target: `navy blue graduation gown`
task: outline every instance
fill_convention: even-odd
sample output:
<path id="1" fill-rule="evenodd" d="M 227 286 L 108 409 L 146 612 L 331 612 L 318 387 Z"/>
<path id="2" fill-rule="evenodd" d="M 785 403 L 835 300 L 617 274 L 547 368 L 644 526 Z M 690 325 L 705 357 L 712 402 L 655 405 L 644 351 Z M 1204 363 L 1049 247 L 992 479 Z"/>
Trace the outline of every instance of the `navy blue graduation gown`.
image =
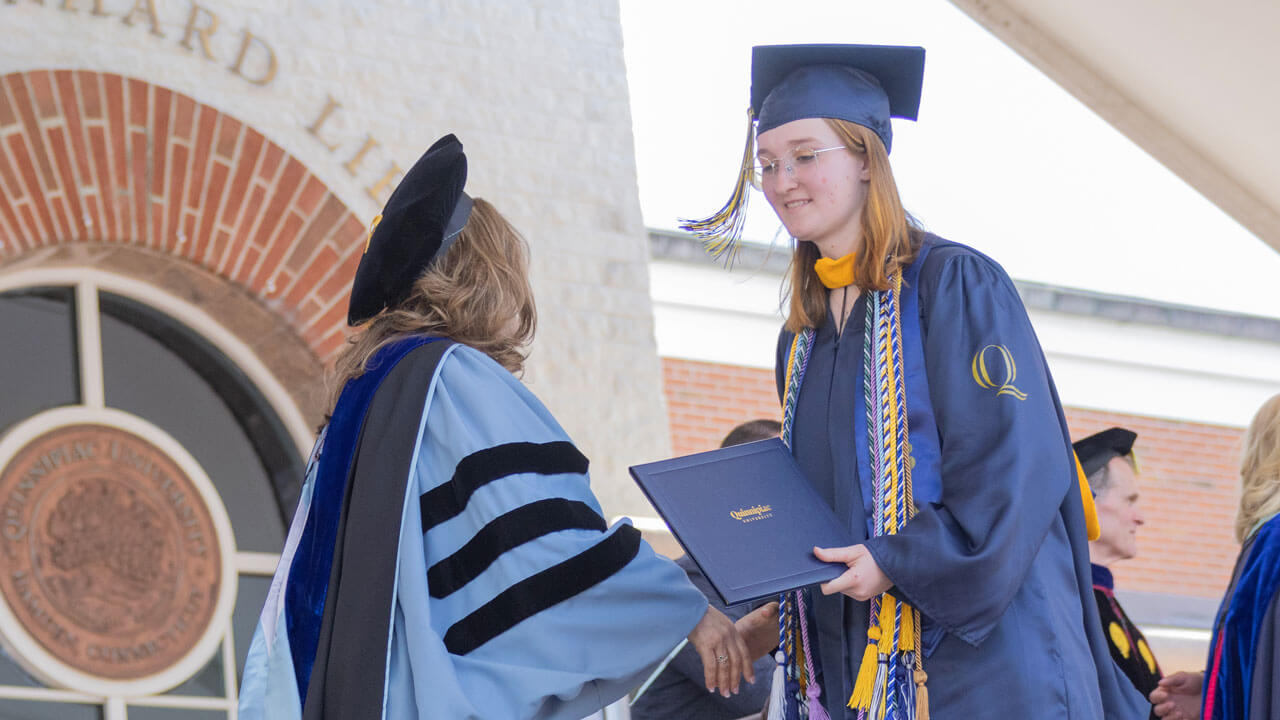
<path id="1" fill-rule="evenodd" d="M 894 584 L 893 592 L 922 611 L 931 716 L 936 720 L 1018 717 L 1145 718 L 1150 707 L 1111 663 L 1092 594 L 1083 512 L 1065 420 L 1043 355 L 1014 285 L 999 265 L 975 250 L 931 236 L 908 276 L 918 275 L 918 286 L 902 291 L 918 293 L 919 332 L 903 332 L 903 343 L 921 351 L 941 460 L 916 466 L 916 484 L 937 487 L 935 501 L 922 503 L 916 516 L 898 535 L 868 539 L 869 478 L 860 477 L 855 418 L 856 394 L 863 392 L 865 297 L 859 299 L 838 338 L 830 315 L 817 333 L 798 400 L 793 431 L 793 452 L 802 470 Z M 813 604 L 823 676 L 823 701 L 833 718 L 856 717 L 846 708 L 866 642 L 869 604 L 841 595 L 824 597 L 815 588 Z M 778 340 L 778 388 L 782 398 L 786 358 L 793 336 L 784 330 Z M 922 407 L 909 407 L 913 424 Z"/>

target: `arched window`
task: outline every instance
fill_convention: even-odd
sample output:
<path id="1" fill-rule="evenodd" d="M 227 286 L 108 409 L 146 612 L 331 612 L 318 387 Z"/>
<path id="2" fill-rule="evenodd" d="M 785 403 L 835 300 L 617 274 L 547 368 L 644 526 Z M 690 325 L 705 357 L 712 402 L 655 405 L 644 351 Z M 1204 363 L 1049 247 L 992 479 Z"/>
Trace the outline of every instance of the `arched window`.
<path id="1" fill-rule="evenodd" d="M 127 452 L 107 436 L 118 426 L 137 434 L 139 447 L 171 448 L 176 463 L 213 490 L 205 500 L 213 516 L 228 518 L 231 541 L 218 546 L 233 572 L 221 590 L 235 589 L 212 650 L 148 696 L 125 698 L 109 676 L 97 693 L 36 665 L 22 650 L 30 634 L 48 646 L 57 645 L 59 626 L 85 644 L 94 632 L 112 636 L 121 667 L 135 657 L 165 650 L 172 627 L 153 627 L 162 634 L 142 641 L 133 629 L 156 623 L 184 624 L 180 610 L 169 618 L 154 608 L 175 606 L 166 583 L 182 560 L 178 546 L 208 549 L 189 508 L 201 505 L 196 492 L 177 490 L 152 463 L 134 458 L 132 472 L 160 479 L 154 487 L 130 488 L 106 477 L 65 472 L 55 480 L 24 482 L 13 473 L 21 453 L 8 449 L 0 460 L 0 473 L 7 465 L 13 484 L 0 488 L 0 515 L 32 517 L 30 536 L 31 567 L 0 552 L 0 571 L 30 575 L 48 594 L 30 593 L 22 583 L 2 596 L 6 606 L 27 605 L 4 615 L 4 654 L 0 656 L 0 699 L 5 717 L 87 719 L 212 718 L 234 716 L 239 674 L 298 495 L 303 468 L 295 429 L 292 435 L 251 369 L 232 360 L 198 323 L 184 322 L 148 288 L 87 273 L 38 277 L 29 285 L 6 284 L 0 301 L 0 447 L 18 435 L 35 435 L 39 429 L 18 432 L 43 417 L 82 417 L 92 428 L 100 417 L 107 428 L 98 454 Z M 95 629 L 77 626 L 76 612 L 59 615 L 60 603 L 77 597 L 81 608 L 106 607 L 129 619 Z M 129 539 L 128 560 L 88 541 L 97 525 Z M 81 539 L 77 564 L 69 561 L 66 537 Z M 164 540 L 161 527 L 178 527 L 177 541 Z M 64 528 L 63 546 L 50 545 L 55 528 Z M 75 570 L 55 573 L 45 556 Z M 129 598 L 107 598 L 114 591 Z"/>

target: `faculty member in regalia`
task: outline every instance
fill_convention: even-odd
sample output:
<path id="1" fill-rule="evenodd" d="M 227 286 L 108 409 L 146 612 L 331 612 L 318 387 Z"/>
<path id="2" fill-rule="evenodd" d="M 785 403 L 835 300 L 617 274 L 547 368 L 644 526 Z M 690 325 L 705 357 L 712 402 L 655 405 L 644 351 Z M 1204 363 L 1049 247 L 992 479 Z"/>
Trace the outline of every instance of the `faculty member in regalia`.
<path id="1" fill-rule="evenodd" d="M 1269 398 L 1254 416 L 1244 436 L 1240 471 L 1241 495 L 1234 534 L 1242 545 L 1227 590 L 1216 615 L 1204 672 L 1178 672 L 1164 678 L 1151 696 L 1157 716 L 1174 720 L 1277 720 L 1280 716 L 1280 394 Z"/>
<path id="2" fill-rule="evenodd" d="M 731 622 L 708 604 L 675 564 L 655 554 L 629 523 L 608 526 L 588 485 L 587 462 L 544 406 L 517 379 L 535 320 L 524 241 L 491 204 L 465 195 L 466 161 L 461 144 L 450 134 L 433 145 L 405 176 L 372 229 L 350 293 L 349 321 L 359 329 L 336 361 L 337 394 L 308 466 L 302 497 L 246 661 L 239 714 L 242 720 L 421 718 L 465 719 L 582 718 L 626 694 L 686 635 L 703 659 L 708 687 L 736 691 L 740 673 L 752 674 L 746 648 Z"/>
<path id="3" fill-rule="evenodd" d="M 753 54 L 749 142 L 733 198 L 719 213 L 684 226 L 703 237 L 713 252 L 732 253 L 754 180 L 795 242 L 789 285 L 788 317 L 777 346 L 777 382 L 784 409 L 783 435 L 807 479 L 849 526 L 855 545 L 814 550 L 820 559 L 848 565 L 845 573 L 820 588 L 784 595 L 781 608 L 785 718 L 916 718 L 929 713 L 936 720 L 979 718 L 1144 718 L 1149 707 L 1111 662 L 1092 595 L 1086 530 L 1087 498 L 1053 382 L 1018 293 L 1000 265 L 973 249 L 924 231 L 903 209 L 888 157 L 892 141 L 891 116 L 915 119 L 920 102 L 925 50 L 912 47 L 813 45 L 756 47 Z M 980 148 L 955 147 L 954 162 L 982 163 Z M 957 191 L 1000 208 L 976 187 L 959 187 Z"/>
<path id="4" fill-rule="evenodd" d="M 1133 449 L 1137 434 L 1124 428 L 1113 427 L 1075 441 L 1073 447 L 1095 498 L 1100 532 L 1099 537 L 1090 541 L 1090 555 L 1094 594 L 1112 658 L 1140 693 L 1146 697 L 1155 689 L 1162 675 L 1154 654 L 1138 626 L 1129 618 L 1116 596 L 1112 564 L 1137 557 L 1137 531 L 1145 523 L 1137 480 L 1137 461 Z"/>

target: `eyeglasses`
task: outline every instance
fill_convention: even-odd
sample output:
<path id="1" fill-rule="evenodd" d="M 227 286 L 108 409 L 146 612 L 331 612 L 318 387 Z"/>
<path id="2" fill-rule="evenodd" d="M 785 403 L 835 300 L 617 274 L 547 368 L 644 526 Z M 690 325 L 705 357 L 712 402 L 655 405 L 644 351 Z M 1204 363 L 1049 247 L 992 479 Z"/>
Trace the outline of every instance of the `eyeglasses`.
<path id="1" fill-rule="evenodd" d="M 780 158 L 770 160 L 758 158 L 756 162 L 754 175 L 755 185 L 759 188 L 763 180 L 772 179 L 780 168 L 786 171 L 787 175 L 793 178 L 799 174 L 816 167 L 820 154 L 831 151 L 846 149 L 844 145 L 817 149 L 801 147 L 794 148 L 786 153 Z"/>

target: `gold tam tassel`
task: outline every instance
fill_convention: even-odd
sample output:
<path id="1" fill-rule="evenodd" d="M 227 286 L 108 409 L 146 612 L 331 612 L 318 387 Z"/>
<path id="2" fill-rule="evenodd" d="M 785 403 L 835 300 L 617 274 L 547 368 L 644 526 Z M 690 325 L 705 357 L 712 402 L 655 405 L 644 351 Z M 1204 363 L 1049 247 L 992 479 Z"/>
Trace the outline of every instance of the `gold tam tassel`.
<path id="1" fill-rule="evenodd" d="M 876 693 L 882 668 L 892 652 L 894 639 L 893 634 L 896 600 L 893 596 L 886 593 L 880 597 L 880 606 L 876 624 L 868 629 L 868 641 L 853 690 L 847 706 L 852 709 L 871 710 L 878 700 L 883 700 Z"/>
<path id="2" fill-rule="evenodd" d="M 755 133 L 753 111 L 748 107 L 747 138 L 738 177 L 731 197 L 721 209 L 709 217 L 699 220 L 680 220 L 680 228 L 694 234 L 702 240 L 705 250 L 718 259 L 726 253 L 729 265 L 736 254 L 745 222 L 747 203 L 750 189 L 755 183 Z"/>
<path id="3" fill-rule="evenodd" d="M 851 709 L 860 710 L 870 710 L 878 664 L 878 645 L 881 635 L 879 628 L 873 627 L 868 630 L 868 640 L 859 669 L 854 689 L 847 706 Z"/>
<path id="4" fill-rule="evenodd" d="M 930 720 L 928 694 L 926 685 L 927 679 L 927 675 L 925 671 L 917 668 L 914 672 L 914 681 L 916 685 L 916 720 Z"/>
<path id="5" fill-rule="evenodd" d="M 886 593 L 881 596 L 881 600 L 878 623 L 880 634 L 878 649 L 880 654 L 888 655 L 893 652 L 895 614 L 897 601 L 893 596 Z"/>
<path id="6" fill-rule="evenodd" d="M 899 646 L 904 652 L 916 648 L 916 630 L 915 621 L 917 616 L 917 612 L 914 608 L 904 602 L 899 633 Z"/>

